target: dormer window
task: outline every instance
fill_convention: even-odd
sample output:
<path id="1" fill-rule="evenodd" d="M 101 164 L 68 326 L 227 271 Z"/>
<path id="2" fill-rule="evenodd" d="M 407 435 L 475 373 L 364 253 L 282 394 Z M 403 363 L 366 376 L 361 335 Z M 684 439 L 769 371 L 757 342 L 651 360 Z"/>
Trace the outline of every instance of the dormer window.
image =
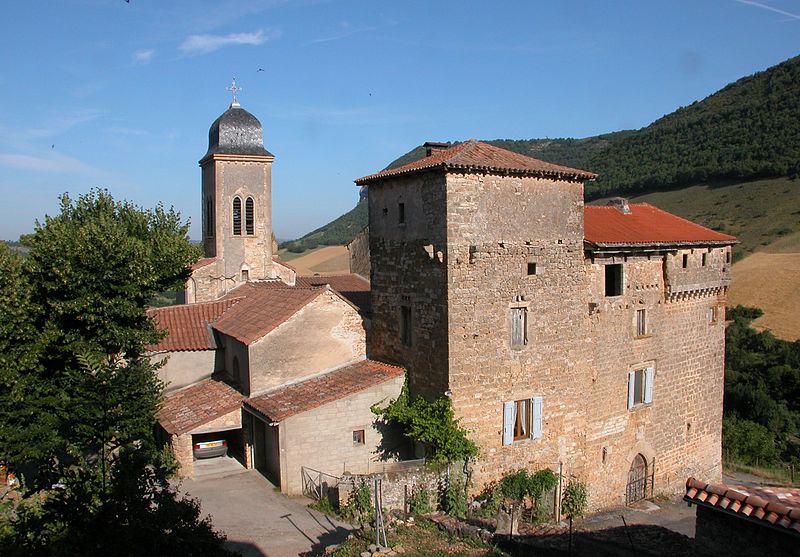
<path id="1" fill-rule="evenodd" d="M 252 197 L 248 197 L 245 202 L 245 230 L 246 234 L 250 236 L 254 235 L 254 201 Z"/>
<path id="2" fill-rule="evenodd" d="M 238 196 L 233 199 L 232 215 L 233 231 L 233 235 L 240 236 L 242 233 L 242 204 L 241 200 Z"/>

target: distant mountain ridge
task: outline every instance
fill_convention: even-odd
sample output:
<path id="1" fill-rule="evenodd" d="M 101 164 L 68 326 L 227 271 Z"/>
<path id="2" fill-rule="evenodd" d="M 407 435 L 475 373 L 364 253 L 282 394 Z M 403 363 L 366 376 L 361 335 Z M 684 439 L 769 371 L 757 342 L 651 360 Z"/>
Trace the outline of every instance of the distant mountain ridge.
<path id="1" fill-rule="evenodd" d="M 585 185 L 586 198 L 591 199 L 612 195 L 632 195 L 654 190 L 677 189 L 696 184 L 722 181 L 737 182 L 782 176 L 796 176 L 800 171 L 800 55 L 758 73 L 742 78 L 700 101 L 679 109 L 638 130 L 621 131 L 579 139 L 567 138 L 518 140 L 500 139 L 485 141 L 493 145 L 539 159 L 598 173 L 598 179 Z M 284 243 L 302 251 L 302 245 L 330 245 L 346 243 L 368 223 L 365 202 L 360 201 L 356 208 L 330 223 L 293 242 Z M 397 167 L 425 156 L 424 147 L 418 146 L 391 163 L 387 168 Z"/>

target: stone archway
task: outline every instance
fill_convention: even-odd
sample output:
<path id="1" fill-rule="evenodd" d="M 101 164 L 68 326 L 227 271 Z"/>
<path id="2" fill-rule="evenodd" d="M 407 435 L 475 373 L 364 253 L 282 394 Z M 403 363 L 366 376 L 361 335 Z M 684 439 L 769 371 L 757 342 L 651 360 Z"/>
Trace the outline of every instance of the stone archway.
<path id="1" fill-rule="evenodd" d="M 645 498 L 647 494 L 648 482 L 648 465 L 644 456 L 639 452 L 634 458 L 631 464 L 628 474 L 628 479 L 626 487 L 626 495 L 625 499 L 627 506 Z"/>

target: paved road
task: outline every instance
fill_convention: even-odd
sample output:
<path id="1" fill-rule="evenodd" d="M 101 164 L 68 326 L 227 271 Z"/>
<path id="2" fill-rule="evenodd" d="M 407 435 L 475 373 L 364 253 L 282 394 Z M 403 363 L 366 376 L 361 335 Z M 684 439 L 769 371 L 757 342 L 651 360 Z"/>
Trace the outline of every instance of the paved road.
<path id="1" fill-rule="evenodd" d="M 344 541 L 352 527 L 305 507 L 306 501 L 290 499 L 282 494 L 256 470 L 243 470 L 235 473 L 182 481 L 181 491 L 199 499 L 203 514 L 211 514 L 214 527 L 227 535 L 229 547 L 247 557 L 293 557 Z"/>

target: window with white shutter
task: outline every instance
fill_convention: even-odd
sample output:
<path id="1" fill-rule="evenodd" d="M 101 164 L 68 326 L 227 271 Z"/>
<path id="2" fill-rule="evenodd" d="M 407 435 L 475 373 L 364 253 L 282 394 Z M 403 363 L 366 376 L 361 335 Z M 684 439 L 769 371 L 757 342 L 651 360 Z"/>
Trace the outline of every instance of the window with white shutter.
<path id="1" fill-rule="evenodd" d="M 654 367 L 648 367 L 640 369 L 629 371 L 628 376 L 628 409 L 633 409 L 638 406 L 652 403 L 653 391 Z"/>
<path id="2" fill-rule="evenodd" d="M 505 402 L 503 406 L 503 445 L 509 445 L 515 442 L 529 439 L 535 439 L 542 436 L 543 412 L 543 396 L 527 399 Z"/>

